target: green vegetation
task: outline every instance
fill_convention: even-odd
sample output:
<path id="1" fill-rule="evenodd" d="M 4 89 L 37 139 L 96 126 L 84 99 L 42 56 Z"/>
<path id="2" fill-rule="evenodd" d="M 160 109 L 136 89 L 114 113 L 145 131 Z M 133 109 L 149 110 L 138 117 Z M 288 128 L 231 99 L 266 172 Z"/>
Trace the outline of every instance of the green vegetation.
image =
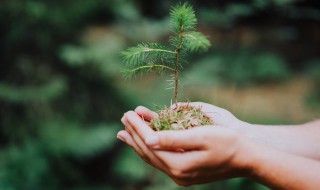
<path id="1" fill-rule="evenodd" d="M 206 51 L 211 45 L 209 40 L 201 33 L 195 31 L 197 23 L 197 20 L 192 6 L 187 3 L 184 3 L 173 7 L 170 14 L 171 29 L 175 35 L 170 37 L 170 43 L 174 49 L 170 48 L 154 43 L 142 43 L 135 47 L 131 47 L 126 51 L 121 53 L 123 56 L 128 68 L 125 72 L 126 76 L 131 76 L 136 73 L 146 71 L 146 72 L 155 71 L 161 74 L 166 70 L 173 72 L 173 76 L 171 85 L 174 85 L 174 101 L 176 105 L 178 101 L 179 74 L 183 67 L 182 65 L 186 63 L 186 56 L 190 53 L 200 51 Z"/>
<path id="2" fill-rule="evenodd" d="M 192 6 L 187 3 L 180 4 L 173 7 L 170 14 L 171 28 L 175 36 L 170 36 L 170 43 L 173 49 L 154 43 L 142 43 L 135 47 L 131 47 L 126 51 L 122 53 L 125 62 L 126 62 L 128 69 L 124 71 L 126 76 L 131 76 L 140 72 L 147 72 L 154 71 L 161 74 L 166 70 L 170 71 L 174 74 L 169 84 L 174 86 L 174 102 L 176 107 L 175 109 L 167 108 L 160 110 L 159 117 L 151 121 L 151 125 L 155 130 L 186 129 L 197 126 L 212 124 L 212 118 L 207 117 L 201 110 L 200 108 L 190 108 L 190 106 L 178 106 L 179 76 L 184 64 L 187 62 L 185 58 L 189 53 L 208 50 L 211 45 L 209 40 L 201 33 L 195 31 L 197 23 L 197 20 Z"/>

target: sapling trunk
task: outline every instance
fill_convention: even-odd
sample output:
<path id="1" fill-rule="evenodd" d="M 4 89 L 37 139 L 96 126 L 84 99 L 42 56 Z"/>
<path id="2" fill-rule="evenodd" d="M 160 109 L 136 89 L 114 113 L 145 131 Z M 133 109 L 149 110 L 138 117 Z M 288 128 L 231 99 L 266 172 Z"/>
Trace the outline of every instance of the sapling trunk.
<path id="1" fill-rule="evenodd" d="M 207 125 L 211 123 L 209 117 L 202 113 L 200 108 L 194 108 L 190 106 L 178 106 L 179 81 L 180 69 L 182 69 L 182 64 L 186 62 L 183 58 L 185 56 L 189 53 L 207 50 L 211 45 L 208 39 L 203 34 L 195 31 L 197 20 L 192 6 L 187 3 L 183 4 L 179 4 L 171 8 L 170 17 L 171 25 L 174 35 L 170 37 L 170 42 L 174 49 L 170 48 L 154 43 L 142 43 L 130 48 L 122 54 L 127 65 L 128 69 L 124 72 L 127 76 L 131 76 L 140 72 L 140 73 L 153 71 L 161 74 L 167 70 L 173 72 L 174 78 L 172 85 L 174 85 L 174 97 L 175 111 L 169 108 L 161 110 L 158 118 L 152 121 L 154 130 L 191 128 L 189 126 L 202 125 Z"/>
<path id="2" fill-rule="evenodd" d="M 179 80 L 179 65 L 180 51 L 182 43 L 183 35 L 183 25 L 181 21 L 179 24 L 180 25 L 179 34 L 178 45 L 176 51 L 175 49 L 176 54 L 175 67 L 175 82 L 174 97 L 174 101 L 177 108 L 178 104 L 177 106 L 178 101 L 178 97 L 179 83 L 178 84 Z"/>

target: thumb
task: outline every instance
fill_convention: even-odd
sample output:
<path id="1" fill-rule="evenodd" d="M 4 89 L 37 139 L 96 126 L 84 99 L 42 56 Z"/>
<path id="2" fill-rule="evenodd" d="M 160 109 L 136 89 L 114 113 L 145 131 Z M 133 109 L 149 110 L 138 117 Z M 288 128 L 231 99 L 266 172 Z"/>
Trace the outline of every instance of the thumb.
<path id="1" fill-rule="evenodd" d="M 158 114 L 145 107 L 141 106 L 138 106 L 135 110 L 135 111 L 139 116 L 148 121 L 149 121 L 159 116 L 158 115 Z"/>
<path id="2" fill-rule="evenodd" d="M 203 136 L 202 136 L 200 131 L 190 129 L 186 130 L 172 131 L 159 131 L 152 134 L 152 136 L 147 136 L 145 139 L 145 143 L 150 147 L 154 149 L 176 150 L 182 149 L 185 150 L 203 149 L 205 147 L 205 143 L 203 140 Z"/>

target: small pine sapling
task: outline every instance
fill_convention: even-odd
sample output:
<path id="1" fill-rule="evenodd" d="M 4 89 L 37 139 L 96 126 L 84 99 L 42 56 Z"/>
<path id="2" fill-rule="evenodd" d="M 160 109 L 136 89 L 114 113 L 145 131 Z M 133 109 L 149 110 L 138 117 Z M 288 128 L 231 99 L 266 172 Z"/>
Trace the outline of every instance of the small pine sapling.
<path id="1" fill-rule="evenodd" d="M 121 53 L 126 64 L 127 68 L 124 73 L 128 78 L 138 73 L 142 73 L 155 72 L 161 74 L 167 70 L 173 73 L 173 77 L 171 85 L 174 85 L 174 104 L 173 108 L 165 108 L 159 111 L 159 116 L 150 122 L 152 128 L 155 130 L 186 129 L 198 126 L 209 125 L 213 124 L 212 119 L 202 112 L 200 107 L 195 107 L 188 105 L 178 105 L 179 76 L 182 69 L 182 64 L 186 63 L 185 57 L 190 53 L 205 51 L 211 46 L 210 41 L 201 33 L 196 31 L 197 20 L 192 6 L 186 3 L 173 6 L 170 13 L 170 18 L 173 35 L 169 40 L 172 48 L 155 43 L 142 43 L 134 47 L 129 48 L 125 51 Z"/>

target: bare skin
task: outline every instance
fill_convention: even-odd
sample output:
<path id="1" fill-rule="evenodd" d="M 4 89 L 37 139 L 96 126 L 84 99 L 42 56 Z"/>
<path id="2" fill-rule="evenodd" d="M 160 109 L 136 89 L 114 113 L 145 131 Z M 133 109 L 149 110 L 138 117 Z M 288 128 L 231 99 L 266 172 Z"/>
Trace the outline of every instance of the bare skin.
<path id="1" fill-rule="evenodd" d="M 213 105 L 200 102 L 191 103 L 192 106 L 200 106 L 204 112 L 206 112 L 210 117 L 214 118 L 216 125 L 222 127 L 230 129 L 234 131 L 238 134 L 243 135 L 249 139 L 261 144 L 283 151 L 294 154 L 306 157 L 313 159 L 320 160 L 320 144 L 318 139 L 320 139 L 320 120 L 300 125 L 272 126 L 251 124 L 238 119 L 231 113 L 227 110 L 218 107 Z M 144 107 L 139 107 L 134 111 L 139 115 L 147 120 L 157 117 L 157 114 Z"/>
<path id="2" fill-rule="evenodd" d="M 203 111 L 213 115 L 218 126 L 210 126 L 200 127 L 182 131 L 162 131 L 156 132 L 151 129 L 146 122 L 141 119 L 149 120 L 158 115 L 143 107 L 138 107 L 135 112 L 131 111 L 126 113 L 122 119 L 122 121 L 127 130 L 118 132 L 118 138 L 124 141 L 136 151 L 138 155 L 148 163 L 166 173 L 170 177 L 179 185 L 187 186 L 236 177 L 247 177 L 257 181 L 275 189 L 318 189 L 320 186 L 320 163 L 316 160 L 319 159 L 319 145 L 307 144 L 310 143 L 316 143 L 316 135 L 320 136 L 320 133 L 314 132 L 320 127 L 318 122 L 308 124 L 291 128 L 289 127 L 276 131 L 276 127 L 259 126 L 255 127 L 252 125 L 239 120 L 226 110 L 208 104 L 200 103 L 193 103 L 201 106 Z M 275 137 L 269 138 L 273 132 L 277 133 Z M 309 128 L 310 134 L 302 132 Z M 293 128 L 299 132 L 290 132 Z M 263 130 L 263 134 L 259 134 L 259 129 Z M 281 138 L 280 144 L 277 138 Z"/>

